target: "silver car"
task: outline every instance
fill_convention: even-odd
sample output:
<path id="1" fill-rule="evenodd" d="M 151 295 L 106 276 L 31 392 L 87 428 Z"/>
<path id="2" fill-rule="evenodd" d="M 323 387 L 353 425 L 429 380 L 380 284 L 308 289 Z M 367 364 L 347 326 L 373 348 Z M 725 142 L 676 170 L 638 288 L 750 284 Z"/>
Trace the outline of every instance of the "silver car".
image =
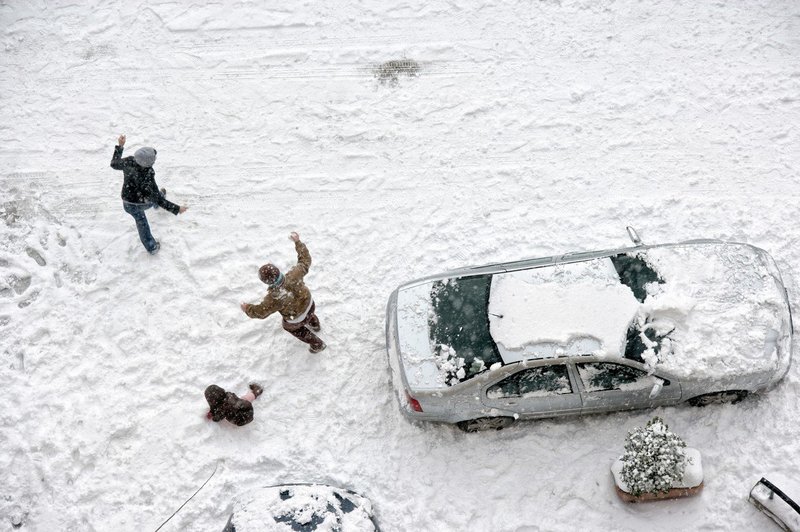
<path id="1" fill-rule="evenodd" d="M 701 406 L 713 402 L 737 402 L 749 394 L 770 389 L 785 375 L 790 366 L 793 329 L 788 296 L 775 262 L 766 251 L 747 244 L 714 240 L 696 240 L 672 244 L 643 245 L 633 229 L 627 228 L 635 246 L 460 269 L 406 283 L 392 293 L 387 307 L 386 340 L 391 372 L 402 412 L 411 419 L 455 423 L 465 431 L 500 429 L 519 419 L 594 413 L 684 403 Z"/>

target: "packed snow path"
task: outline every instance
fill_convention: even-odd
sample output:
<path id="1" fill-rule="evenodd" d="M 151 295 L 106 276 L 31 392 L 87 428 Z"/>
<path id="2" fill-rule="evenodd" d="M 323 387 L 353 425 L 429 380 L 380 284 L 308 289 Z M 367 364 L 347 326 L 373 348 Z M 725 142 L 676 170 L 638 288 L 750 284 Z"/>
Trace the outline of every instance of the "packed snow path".
<path id="1" fill-rule="evenodd" d="M 797 226 L 800 102 L 800 5 L 787 1 L 726 5 L 689 2 L 487 2 L 410 1 L 261 8 L 259 3 L 0 3 L 0 219 L 0 381 L 9 404 L 0 411 L 0 517 L 4 530 L 21 521 L 25 530 L 155 530 L 222 463 L 216 476 L 163 530 L 221 530 L 235 497 L 249 487 L 292 481 L 323 481 L 352 488 L 372 499 L 384 530 L 407 530 L 765 529 L 772 524 L 745 500 L 749 489 L 766 471 L 800 477 L 799 372 L 797 360 L 778 389 L 737 405 L 679 408 L 520 424 L 502 432 L 467 435 L 450 426 L 412 425 L 401 418 L 389 385 L 383 334 L 384 304 L 393 287 L 406 280 L 451 267 L 626 245 L 625 225 L 634 225 L 648 243 L 710 237 L 748 241 L 775 256 L 796 304 L 800 238 Z M 697 499 L 631 507 L 617 500 L 609 471 L 629 429 L 658 415 L 703 455 L 705 490 Z M 287 267 L 293 260 L 292 229 L 308 244 L 314 263 L 308 277 L 329 349 L 317 356 L 280 329 L 279 319 L 248 320 L 237 305 L 264 295 L 255 271 L 267 259 Z M 115 139 L 127 134 L 126 154 L 145 144 L 158 149 L 157 178 L 172 200 L 191 207 L 185 215 L 148 213 L 161 252 L 147 256 L 119 199 L 121 175 L 109 168 Z M 241 393 L 251 379 L 264 385 L 253 423 L 243 428 L 206 422 L 203 389 L 211 382 Z M 388 60 L 409 69 L 392 78 Z"/>

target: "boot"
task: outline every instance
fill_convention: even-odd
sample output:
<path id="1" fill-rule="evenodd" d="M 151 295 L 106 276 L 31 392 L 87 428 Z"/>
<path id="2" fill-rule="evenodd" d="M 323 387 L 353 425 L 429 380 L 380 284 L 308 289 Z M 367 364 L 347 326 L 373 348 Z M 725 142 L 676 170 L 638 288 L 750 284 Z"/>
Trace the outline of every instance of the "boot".
<path id="1" fill-rule="evenodd" d="M 312 353 L 318 353 L 326 349 L 327 346 L 323 341 L 320 345 L 316 346 L 312 346 L 309 348 L 309 352 Z"/>

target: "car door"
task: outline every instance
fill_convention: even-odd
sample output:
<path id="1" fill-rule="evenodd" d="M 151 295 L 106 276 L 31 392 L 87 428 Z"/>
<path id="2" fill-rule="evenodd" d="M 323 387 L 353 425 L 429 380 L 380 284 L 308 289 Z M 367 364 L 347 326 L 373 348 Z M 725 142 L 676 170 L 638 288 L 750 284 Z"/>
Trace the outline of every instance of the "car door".
<path id="1" fill-rule="evenodd" d="M 588 413 L 652 407 L 674 403 L 680 400 L 681 394 L 679 382 L 661 378 L 656 375 L 649 375 L 643 370 L 622 363 L 597 361 L 595 362 L 584 362 L 575 364 L 581 387 L 582 413 Z M 655 396 L 651 397 L 654 387 L 659 381 L 663 381 L 661 389 Z"/>
<path id="2" fill-rule="evenodd" d="M 566 363 L 545 364 L 534 367 L 526 367 L 482 389 L 482 402 L 488 406 L 514 412 L 525 418 L 542 417 L 581 412 L 581 399 L 574 382 L 571 379 Z"/>

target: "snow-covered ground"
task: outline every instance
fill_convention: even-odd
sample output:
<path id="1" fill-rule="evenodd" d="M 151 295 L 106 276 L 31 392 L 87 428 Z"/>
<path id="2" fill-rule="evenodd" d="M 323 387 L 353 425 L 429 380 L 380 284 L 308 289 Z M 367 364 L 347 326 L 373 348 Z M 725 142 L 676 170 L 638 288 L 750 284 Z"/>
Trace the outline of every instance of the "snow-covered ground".
<path id="1" fill-rule="evenodd" d="M 390 291 L 403 281 L 457 266 L 627 245 L 624 227 L 633 224 L 648 244 L 709 236 L 750 242 L 775 256 L 798 314 L 800 163 L 800 5 L 788 0 L 752 2 L 632 1 L 451 2 L 435 0 L 279 3 L 269 10 L 260 2 L 0 2 L 0 374 L 6 405 L 0 411 L 0 528 L 22 520 L 22 530 L 154 530 L 218 468 L 215 478 L 161 530 L 222 529 L 235 497 L 248 488 L 288 481 L 321 481 L 347 486 L 369 497 L 385 530 L 760 530 L 774 525 L 746 501 L 749 490 L 766 470 L 800 478 L 800 364 L 769 394 L 734 405 L 676 408 L 519 424 L 502 432 L 467 435 L 450 426 L 410 424 L 402 418 L 391 391 L 384 347 L 384 307 Z M 628 506 L 617 499 L 609 469 L 630 429 L 659 414 L 703 458 L 705 489 L 694 499 Z M 287 267 L 294 259 L 291 231 L 299 231 L 315 260 L 308 279 L 329 349 L 316 356 L 282 330 L 278 318 L 251 321 L 239 310 L 239 301 L 257 302 L 265 293 L 256 268 L 269 259 Z M 119 199 L 121 174 L 108 167 L 116 137 L 127 134 L 126 154 L 145 144 L 158 149 L 157 178 L 172 199 L 191 208 L 177 218 L 163 211 L 148 214 L 162 251 L 147 256 Z M 203 389 L 212 382 L 242 394 L 251 379 L 265 385 L 253 423 L 243 428 L 206 421 Z M 392 78 L 387 60 L 418 74 Z"/>

